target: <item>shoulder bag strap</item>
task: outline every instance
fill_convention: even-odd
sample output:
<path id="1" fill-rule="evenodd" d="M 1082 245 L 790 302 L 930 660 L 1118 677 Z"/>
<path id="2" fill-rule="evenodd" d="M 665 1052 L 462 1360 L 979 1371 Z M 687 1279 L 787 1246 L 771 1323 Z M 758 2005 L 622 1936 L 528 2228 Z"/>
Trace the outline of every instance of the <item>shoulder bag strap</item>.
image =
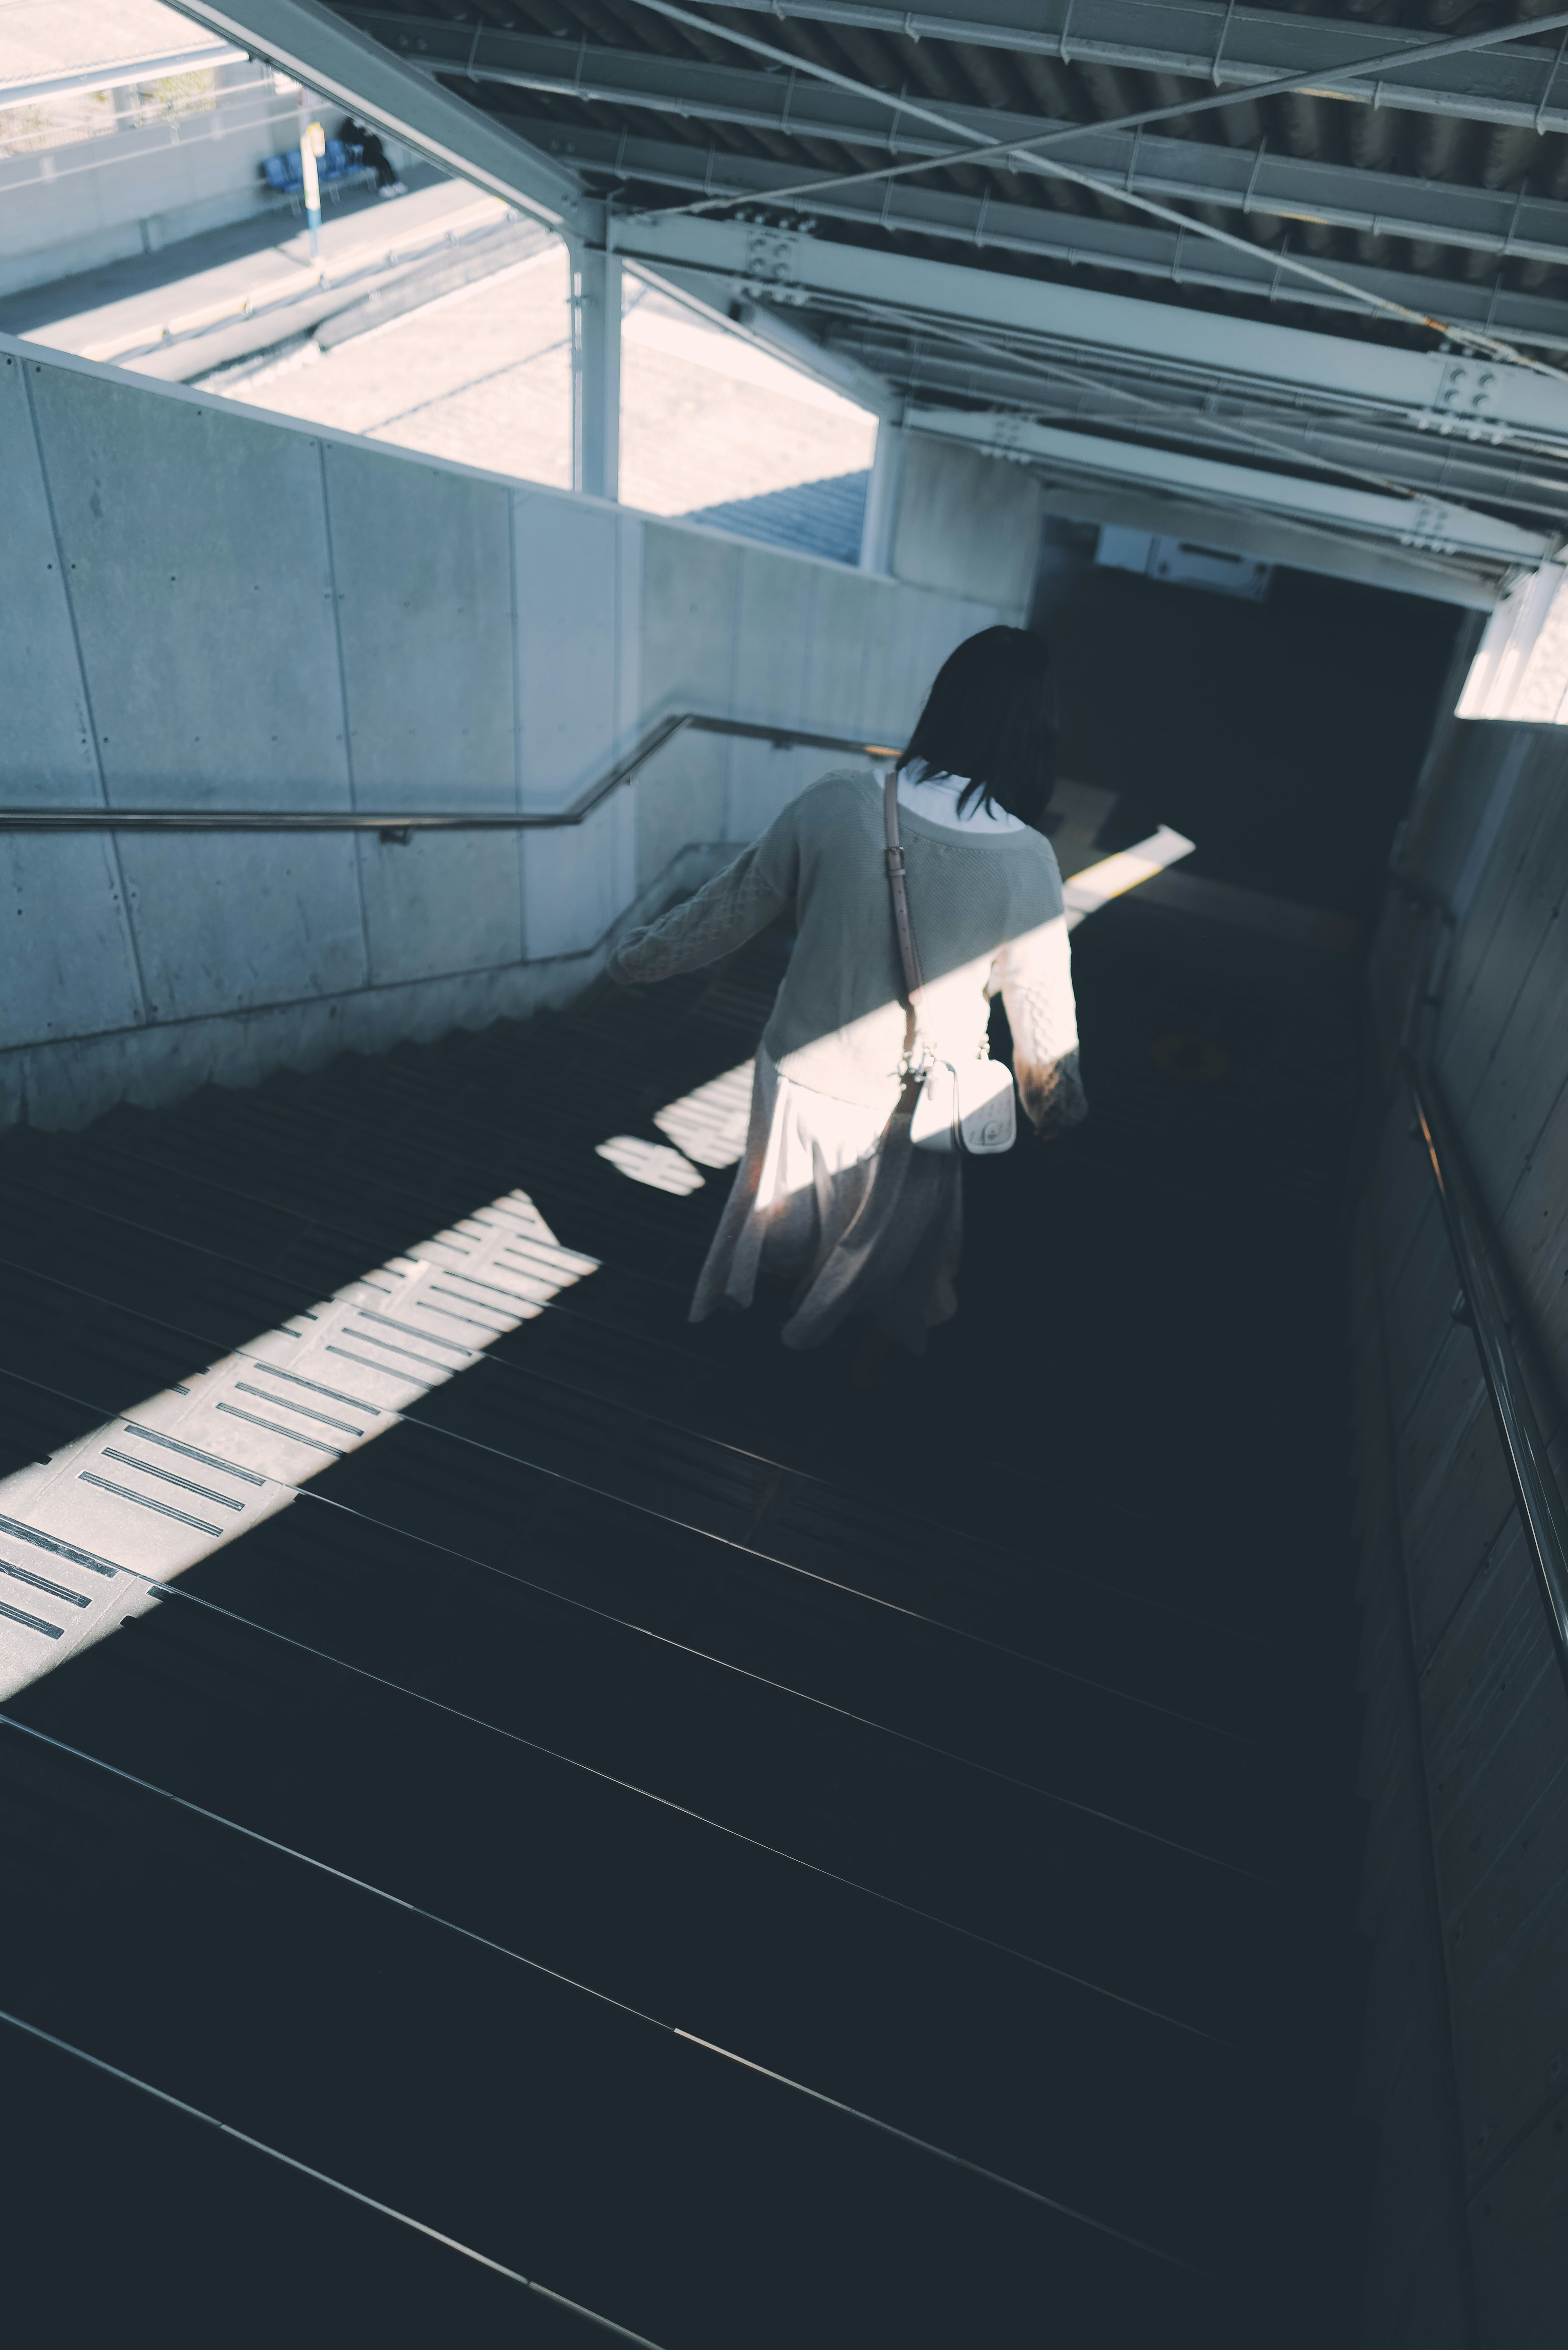
<path id="1" fill-rule="evenodd" d="M 906 884 L 905 856 L 899 831 L 897 800 L 898 769 L 890 765 L 885 774 L 883 794 L 886 846 L 885 861 L 907 994 L 904 1056 L 906 1068 L 913 1064 L 918 1034 L 919 996 L 924 983 L 911 926 Z"/>

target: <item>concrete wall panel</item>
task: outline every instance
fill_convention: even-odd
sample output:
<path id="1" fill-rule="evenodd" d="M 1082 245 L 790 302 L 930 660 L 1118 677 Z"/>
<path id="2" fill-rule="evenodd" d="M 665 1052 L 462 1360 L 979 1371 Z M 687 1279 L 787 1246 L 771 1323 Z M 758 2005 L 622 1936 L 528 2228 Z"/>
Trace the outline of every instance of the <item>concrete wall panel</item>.
<path id="1" fill-rule="evenodd" d="M 1411 1135 L 1414 1113 L 1402 1090 L 1392 1095 L 1382 1127 L 1369 1207 L 1375 1222 L 1382 1279 L 1390 1288 L 1403 1278 L 1404 1261 L 1422 1227 L 1423 1213 L 1433 1199 L 1429 1161 L 1423 1147 Z"/>
<path id="2" fill-rule="evenodd" d="M 1408 1113 L 1389 1066 L 1383 1142 L 1366 1171 L 1364 1214 L 1381 1240 L 1377 1299 L 1399 1437 L 1371 1436 L 1397 1464 L 1396 1524 L 1416 1674 L 1390 1645 L 1375 1659 L 1368 1685 L 1368 1725 L 1402 1675 L 1419 1692 L 1419 1782 L 1389 1848 L 1368 1853 L 1364 1904 L 1377 1919 L 1378 2028 L 1392 2042 L 1421 1968 L 1442 1961 L 1446 2048 L 1434 2039 L 1407 2080 L 1363 2064 L 1386 2142 L 1404 2147 L 1417 2178 L 1421 2122 L 1442 2129 L 1461 2178 L 1477 2315 L 1466 2335 L 1486 2350 L 1520 2350 L 1562 2334 L 1568 2166 L 1568 1695 L 1528 1555 L 1472 1335 L 1445 1315 L 1459 1280 L 1440 1222 L 1410 1185 L 1423 1155 L 1397 1139 Z M 1568 899 L 1568 743 L 1558 729 L 1458 726 L 1436 760 L 1404 846 L 1404 861 L 1453 905 L 1459 921 L 1438 1025 L 1438 1078 L 1484 1196 L 1501 1256 L 1518 1278 L 1522 1313 L 1514 1324 L 1560 1485 L 1564 1482 L 1563 1409 L 1568 1393 L 1568 973 L 1562 910 Z M 1440 2242 L 1451 2190 L 1434 2174 L 1414 2211 L 1387 2203 L 1376 2213 L 1370 2278 L 1404 2280 L 1390 2299 L 1367 2302 L 1367 2350 L 1429 2338 L 1417 2305 L 1420 2230 Z M 1424 965 L 1421 928 L 1404 910 L 1385 918 L 1373 970 L 1386 1032 Z M 1412 1866 L 1425 1846 L 1432 1856 L 1436 1899 L 1427 1948 L 1415 1949 L 1380 1880 Z M 1361 1534 L 1369 1577 L 1376 1570 L 1371 1516 Z"/>
<path id="3" fill-rule="evenodd" d="M 1355 2109 L 1378 2131 L 1359 2341 L 1365 2350 L 1469 2349 L 1466 2238 L 1449 2043 L 1448 1992 L 1438 1915 L 1426 1835 L 1424 1763 L 1415 1682 L 1408 1669 L 1408 1631 L 1398 1503 L 1392 1466 L 1392 1434 L 1378 1322 L 1378 1263 L 1371 1202 L 1363 1199 L 1353 1226 L 1354 1427 L 1362 1621 L 1357 1681 L 1366 1707 L 1356 1792 L 1367 1809 L 1367 1832 L 1356 1925 L 1372 1947 Z"/>
<path id="4" fill-rule="evenodd" d="M 1530 738 L 1521 729 L 1509 729 L 1510 743 L 1490 767 L 1481 755 L 1486 743 L 1477 743 L 1472 727 L 1461 734 L 1464 755 L 1450 762 L 1450 792 L 1478 812 L 1493 789 L 1496 772 L 1507 765 L 1514 774 L 1514 785 L 1482 870 L 1477 875 L 1463 929 L 1454 946 L 1444 985 L 1448 1002 L 1444 1023 L 1449 1038 L 1464 1024 L 1477 979 L 1506 916 L 1513 888 L 1528 861 L 1533 838 L 1547 809 L 1539 775 L 1530 774 Z M 1443 861 L 1450 868 L 1443 892 L 1450 890 L 1468 860 L 1450 852 Z"/>
<path id="5" fill-rule="evenodd" d="M 379 986 L 517 962 L 524 952 L 519 841 L 516 836 L 471 833 L 415 837 L 406 845 L 384 844 L 374 836 L 359 837 L 356 849 L 370 981 Z"/>
<path id="6" fill-rule="evenodd" d="M 622 530 L 615 510 L 543 493 L 516 493 L 512 499 L 513 559 L 515 567 L 517 678 L 523 806 L 556 807 L 590 784 L 608 763 L 621 731 L 619 673 L 622 647 L 618 608 Z"/>
<path id="7" fill-rule="evenodd" d="M 912 729 L 930 682 L 921 640 L 910 647 L 911 598 L 888 581 L 867 580 L 862 638 L 863 677 L 860 723 L 874 735 L 901 748 Z"/>
<path id="8" fill-rule="evenodd" d="M 899 739 L 941 654 L 992 613 L 966 603 L 363 442 L 0 338 L 0 479 L 22 564 L 23 616 L 0 645 L 35 699 L 0 744 L 4 792 L 179 806 L 515 806 L 576 794 L 662 712 L 690 708 Z M 697 735 L 682 738 L 583 828 L 527 836 L 417 839 L 407 847 L 342 836 L 42 839 L 5 852 L 14 948 L 31 940 L 26 981 L 8 971 L 0 1045 L 0 1115 L 76 1124 L 121 1097 L 164 1101 L 200 1081 L 250 1082 L 281 1059 L 304 1064 L 341 1037 L 368 1048 L 535 1000 L 521 959 L 543 959 L 556 993 L 590 978 L 618 920 L 698 883 L 831 760 Z"/>
<path id="9" fill-rule="evenodd" d="M 1558 2111 L 1543 2115 L 1521 2145 L 1472 2201 L 1476 2283 L 1483 2340 L 1513 2350 L 1556 2350 L 1563 2338 L 1564 2309 L 1568 2309 L 1568 2172 L 1563 2157 L 1568 2124 Z"/>
<path id="10" fill-rule="evenodd" d="M 1453 1330 L 1451 1313 L 1457 1292 L 1453 1263 L 1428 1161 L 1424 1153 L 1417 1162 L 1426 1195 L 1416 1203 L 1417 1238 L 1396 1278 L 1389 1280 L 1386 1302 L 1386 1341 L 1391 1379 L 1401 1400 L 1401 1428 L 1418 1410 L 1422 1396 Z"/>
<path id="11" fill-rule="evenodd" d="M 118 805 L 347 805 L 348 777 L 319 450 L 315 438 L 228 411 L 223 404 L 171 396 L 102 371 L 30 363 L 40 437 L 96 718 L 108 795 Z"/>
<path id="12" fill-rule="evenodd" d="M 1564 2030 L 1568 1990 L 1568 1704 L 1523 1542 L 1501 1542 L 1489 1570 L 1480 1575 L 1422 1690 L 1429 1722 L 1435 1842 L 1455 2019 L 1467 2174 L 1476 2183 L 1566 2086 Z"/>
<path id="13" fill-rule="evenodd" d="M 66 840 L 44 836 L 12 837 L 0 848 L 0 1049 L 138 1024 L 145 1017 L 141 991 L 113 844 L 101 834 Z"/>
<path id="14" fill-rule="evenodd" d="M 1521 878 L 1511 920 L 1534 937 L 1534 948 L 1471 1099 L 1467 1120 L 1475 1172 L 1496 1211 L 1507 1202 L 1543 1129 L 1565 1078 L 1563 1031 L 1568 1021 L 1568 925 L 1562 918 L 1568 889 L 1568 795 L 1559 786 L 1552 807 L 1537 833 L 1530 874 Z"/>
<path id="15" fill-rule="evenodd" d="M 667 525 L 644 525 L 642 604 L 642 692 L 649 717 L 693 707 L 726 715 L 733 712 L 734 635 L 743 549 L 740 543 L 704 532 L 681 532 Z M 639 787 L 638 886 L 641 887 L 664 868 L 682 843 L 723 839 L 727 823 L 728 745 L 718 736 L 688 735 L 675 743 L 654 785 L 650 777 Z"/>
<path id="16" fill-rule="evenodd" d="M 1561 785 L 1541 759 L 1530 759 L 1520 779 L 1509 813 L 1520 822 L 1506 827 L 1517 853 L 1511 870 L 1505 868 L 1506 894 L 1490 935 L 1475 958 L 1474 977 L 1462 995 L 1445 1010 L 1438 1067 L 1455 1112 L 1467 1118 L 1489 1062 L 1501 1047 L 1505 1030 L 1538 950 L 1552 905 L 1551 839 L 1555 805 L 1561 805 Z M 1457 957 L 1467 955 L 1471 931 L 1481 928 L 1482 908 L 1476 908 L 1457 945 Z"/>
<path id="17" fill-rule="evenodd" d="M 149 1022 L 184 1020 L 362 987 L 371 981 L 352 839 L 346 835 L 296 837 L 256 836 L 241 843 L 203 836 L 121 837 L 119 850 L 145 988 Z"/>
<path id="18" fill-rule="evenodd" d="M 939 671 L 958 645 L 982 629 L 995 624 L 997 616 L 993 609 L 980 610 L 971 602 L 932 594 L 922 600 L 920 617 L 924 624 L 915 663 L 916 676 L 910 680 L 911 726 Z"/>
<path id="19" fill-rule="evenodd" d="M 6 786 L 19 801 L 87 803 L 100 800 L 101 787 L 72 621 L 34 429 L 24 360 L 8 353 L 0 366 L 0 480 L 5 485 L 5 560 L 0 566 L 0 710 L 5 711 Z"/>
<path id="20" fill-rule="evenodd" d="M 871 734 L 876 714 L 867 705 L 866 630 L 873 599 L 873 584 L 867 576 L 823 567 L 817 574 L 813 630 L 808 643 L 804 706 L 810 708 L 820 731 Z"/>
<path id="21" fill-rule="evenodd" d="M 970 597 L 1022 613 L 1032 586 L 1044 511 L 1044 492 L 1036 477 L 1016 465 L 916 434 L 908 436 L 890 569 L 898 579 Z"/>
<path id="22" fill-rule="evenodd" d="M 1503 1242 L 1529 1321 L 1550 1361 L 1568 1363 L 1568 1219 L 1563 1215 L 1563 1203 L 1568 1197 L 1568 1086 L 1563 1085 L 1540 1139 L 1528 1157 L 1503 1223 Z"/>
<path id="23" fill-rule="evenodd" d="M 514 493 L 512 504 L 521 806 L 556 807 L 590 785 L 644 731 L 640 639 L 644 527 L 639 519 L 595 504 L 544 491 Z M 526 951 L 532 956 L 582 952 L 604 933 L 635 894 L 638 811 L 647 785 L 640 781 L 619 793 L 579 831 L 524 835 L 522 845 Z"/>
<path id="24" fill-rule="evenodd" d="M 809 699 L 808 668 L 818 621 L 822 567 L 761 548 L 747 547 L 741 557 L 732 691 L 735 712 L 758 720 L 799 723 L 798 712 L 816 707 Z M 835 754 L 811 751 L 774 751 L 769 744 L 737 742 L 729 744 L 728 786 L 723 838 L 739 843 L 755 837 L 799 792 L 835 761 Z M 833 731 L 813 715 L 821 731 Z"/>
<path id="25" fill-rule="evenodd" d="M 508 496 L 499 485 L 431 466 L 402 463 L 391 471 L 377 450 L 328 444 L 323 450 L 352 777 L 358 805 L 512 806 L 514 803 L 515 772 Z"/>
<path id="26" fill-rule="evenodd" d="M 735 641 L 731 689 L 736 712 L 759 720 L 797 723 L 807 695 L 808 650 L 813 640 L 817 604 L 819 566 L 761 547 L 746 547 L 740 552 L 738 600 L 734 615 Z"/>
<path id="27" fill-rule="evenodd" d="M 584 953 L 607 933 L 628 901 L 618 885 L 618 868 L 625 866 L 624 842 L 618 844 L 618 834 L 626 834 L 632 813 L 629 793 L 622 792 L 571 831 L 537 832 L 526 841 L 528 952 L 532 958 Z"/>
<path id="28" fill-rule="evenodd" d="M 353 797 L 359 807 L 513 809 L 516 804 L 509 496 L 501 485 L 436 467 L 407 463 L 389 472 L 379 451 L 327 444 L 323 452 Z M 371 978 L 380 984 L 517 960 L 523 950 L 518 840 L 507 835 L 417 840 L 401 848 L 362 840 L 358 854 Z"/>

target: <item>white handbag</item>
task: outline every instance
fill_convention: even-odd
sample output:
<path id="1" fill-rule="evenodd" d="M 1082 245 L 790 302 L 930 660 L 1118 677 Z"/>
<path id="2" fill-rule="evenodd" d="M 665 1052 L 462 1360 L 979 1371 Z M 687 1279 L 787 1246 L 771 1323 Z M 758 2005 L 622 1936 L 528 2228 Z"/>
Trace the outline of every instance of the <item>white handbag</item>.
<path id="1" fill-rule="evenodd" d="M 923 980 L 910 921 L 897 804 L 897 769 L 889 768 L 884 777 L 885 858 L 906 988 L 906 1037 L 900 1070 L 907 1090 L 915 1087 L 910 1141 L 919 1149 L 990 1156 L 1012 1149 L 1016 1139 L 1016 1111 L 1012 1076 L 1005 1066 L 991 1058 L 983 1037 L 975 1059 L 940 1060 L 919 1035 Z"/>

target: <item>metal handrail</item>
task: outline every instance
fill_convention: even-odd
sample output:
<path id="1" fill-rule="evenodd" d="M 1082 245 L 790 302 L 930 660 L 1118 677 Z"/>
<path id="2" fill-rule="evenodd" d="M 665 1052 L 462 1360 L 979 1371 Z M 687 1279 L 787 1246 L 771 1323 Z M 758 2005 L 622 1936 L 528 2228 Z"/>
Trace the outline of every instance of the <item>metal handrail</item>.
<path id="1" fill-rule="evenodd" d="M 807 747 L 886 758 L 899 756 L 898 748 L 846 737 L 723 718 L 699 712 L 685 712 L 664 719 L 628 755 L 563 809 L 523 812 L 300 810 L 127 809 L 42 806 L 0 807 L 0 832 L 270 832 L 311 833 L 375 831 L 384 840 L 405 844 L 415 832 L 552 828 L 577 826 L 681 731 L 691 730 L 767 742 L 778 749 Z"/>
<path id="2" fill-rule="evenodd" d="M 1487 1222 L 1477 1203 L 1474 1186 L 1434 1074 L 1414 1053 L 1406 1057 L 1407 1078 L 1435 1180 L 1447 1234 L 1459 1274 L 1462 1294 L 1511 1473 L 1561 1670 L 1568 1683 L 1568 1505 L 1556 1481 L 1511 1332 L 1511 1318 L 1493 1273 Z"/>

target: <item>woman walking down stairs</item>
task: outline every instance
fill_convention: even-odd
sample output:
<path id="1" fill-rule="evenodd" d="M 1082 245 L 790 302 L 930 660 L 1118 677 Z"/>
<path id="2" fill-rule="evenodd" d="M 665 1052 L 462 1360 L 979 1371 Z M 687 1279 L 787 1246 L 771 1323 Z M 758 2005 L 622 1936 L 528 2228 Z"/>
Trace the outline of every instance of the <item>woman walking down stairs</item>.
<path id="1" fill-rule="evenodd" d="M 1346 1484 L 1334 1210 L 1348 1107 L 1350 1009 L 1302 950 L 1128 904 L 1087 926 L 1075 960 L 1092 1121 L 1052 1148 L 967 1165 L 964 1311 L 922 1357 L 857 1383 L 855 1331 L 805 1357 L 776 1345 L 782 1303 L 691 1328 L 685 1314 L 728 1178 L 701 1155 L 670 1171 L 679 1105 L 748 1060 L 783 966 L 777 933 L 646 995 L 600 987 L 567 1013 L 50 1135 L 0 1145 L 0 1550 L 12 1675 L 0 1735 L 7 2196 L 34 2342 L 99 2339 L 111 2313 L 154 2308 L 161 2341 L 648 2342 L 673 2350 L 913 2345 L 1324 2345 L 1351 2337 L 1361 2151 L 1348 2096 L 1357 2012 Z M 113 1591 L 104 1635 L 41 1669 L 85 1606 Z M 93 1512 L 94 1540 L 67 1540 L 45 1489 Z M 179 1434 L 209 1393 L 223 1442 Z"/>

